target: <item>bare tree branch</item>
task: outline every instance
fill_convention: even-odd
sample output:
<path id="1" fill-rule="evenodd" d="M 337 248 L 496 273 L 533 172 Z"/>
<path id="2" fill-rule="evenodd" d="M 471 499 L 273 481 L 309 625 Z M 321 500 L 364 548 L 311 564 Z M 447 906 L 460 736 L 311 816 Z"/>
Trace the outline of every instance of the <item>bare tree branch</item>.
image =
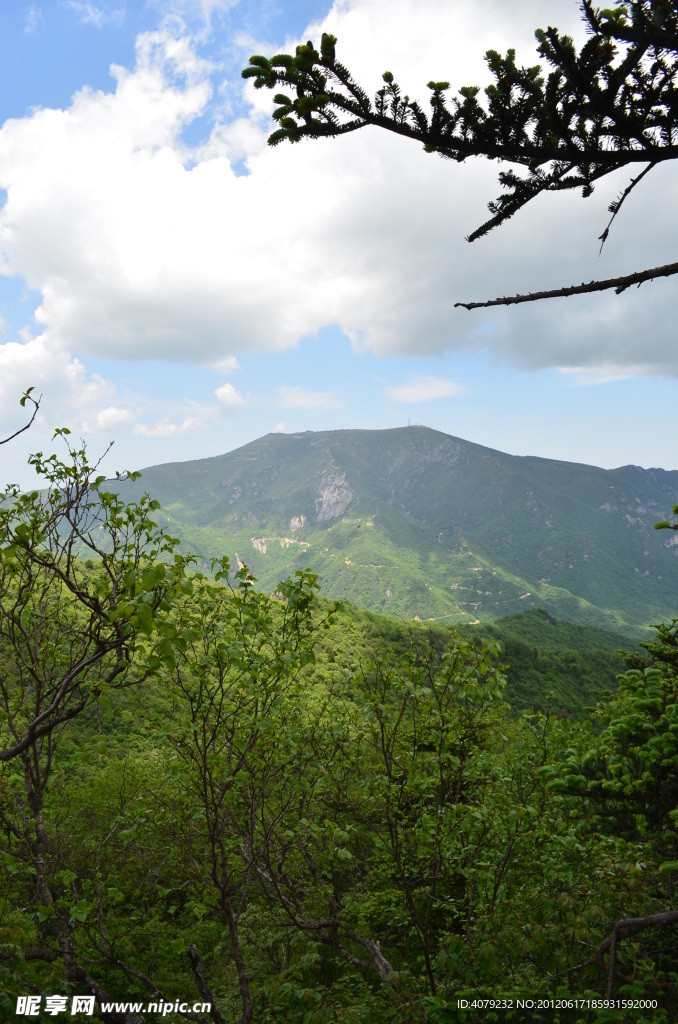
<path id="1" fill-rule="evenodd" d="M 609 1000 L 613 995 L 615 975 L 617 949 L 619 940 L 650 928 L 667 925 L 678 921 L 678 909 L 638 918 L 625 918 L 615 922 L 610 935 L 596 949 L 596 962 L 603 971 L 607 970 L 608 981 L 606 995 Z M 610 950 L 610 962 L 606 970 L 605 960 L 605 953 Z"/>
<path id="2" fill-rule="evenodd" d="M 189 960 L 195 979 L 198 990 L 205 1001 L 209 1002 L 210 1006 L 210 1015 L 216 1024 L 226 1024 L 216 1006 L 216 998 L 207 980 L 203 963 L 198 950 L 193 942 L 187 947 L 187 953 Z"/>
<path id="3" fill-rule="evenodd" d="M 511 305 L 536 301 L 544 299 L 569 296 L 612 289 L 618 294 L 635 284 L 638 285 L 658 278 L 671 276 L 678 273 L 678 263 L 672 263 L 663 266 L 614 278 L 569 286 L 562 288 L 496 298 L 492 300 L 473 302 L 455 302 L 455 308 L 462 307 L 468 310 L 503 305 Z"/>

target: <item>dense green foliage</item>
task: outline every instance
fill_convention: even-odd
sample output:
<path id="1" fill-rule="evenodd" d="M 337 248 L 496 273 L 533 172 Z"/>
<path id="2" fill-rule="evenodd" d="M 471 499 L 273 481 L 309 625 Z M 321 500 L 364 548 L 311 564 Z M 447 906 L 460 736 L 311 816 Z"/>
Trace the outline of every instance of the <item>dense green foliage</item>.
<path id="1" fill-rule="evenodd" d="M 617 676 L 625 669 L 620 650 L 629 644 L 624 637 L 601 629 L 559 622 L 543 610 L 531 610 L 489 623 L 453 627 L 464 640 L 500 641 L 501 659 L 506 678 L 505 698 L 513 714 L 528 710 L 549 711 L 576 718 L 587 717 L 587 710 L 598 702 L 604 691 L 616 690 Z M 318 638 L 315 644 L 315 662 L 306 674 L 313 682 L 334 685 L 349 677 L 362 665 L 401 658 L 409 653 L 430 651 L 440 656 L 453 631 L 452 627 L 434 623 L 409 622 L 364 611 L 350 605 L 345 605 L 334 614 L 335 627 Z M 643 665 L 646 659 L 637 648 L 635 656 Z"/>
<path id="2" fill-rule="evenodd" d="M 14 495 L 3 523 L 3 651 L 0 674 L 5 709 L 0 730 L 5 757 L 0 773 L 0 983 L 2 1010 L 11 1018 L 19 994 L 93 993 L 104 1024 L 139 1022 L 139 1013 L 101 1010 L 107 1000 L 210 1002 L 213 1022 L 415 1024 L 502 1019 L 474 1009 L 474 998 L 559 997 L 566 1002 L 553 1021 L 669 1021 L 677 1015 L 673 904 L 676 863 L 676 722 L 675 623 L 647 644 L 649 660 L 628 671 L 600 706 L 595 722 L 573 720 L 588 692 L 566 694 L 573 716 L 561 715 L 561 698 L 535 692 L 544 710 L 515 714 L 505 700 L 526 704 L 530 689 L 507 683 L 500 646 L 514 629 L 515 654 L 547 662 L 554 676 L 578 638 L 581 662 L 611 654 L 616 637 L 558 623 L 542 612 L 462 634 L 431 624 L 401 623 L 319 601 L 317 577 L 302 569 L 267 596 L 243 567 L 234 573 L 223 558 L 210 577 L 165 551 L 167 562 L 148 561 L 124 522 L 157 536 L 148 503 L 134 506 L 85 485 L 88 465 L 74 452 L 80 498 L 67 506 L 88 508 L 80 539 L 95 538 L 94 522 L 115 508 L 113 532 L 89 564 L 45 528 L 66 492 L 56 484 L 47 497 Z M 124 686 L 87 677 L 70 692 L 78 708 L 40 731 L 42 676 L 21 674 L 11 630 L 19 627 L 61 653 L 50 686 L 64 678 L 65 655 L 110 622 L 110 573 L 120 563 L 124 590 L 122 647 L 103 652 L 125 660 Z M 64 581 L 49 591 L 49 604 L 21 599 L 26 558 Z M 656 1008 L 581 1011 L 567 1005 L 575 997 L 601 1001 L 606 994 L 656 1001 Z M 52 461 L 54 480 L 68 479 L 68 466 Z M 12 722 L 27 719 L 16 750 Z M 532 1015 L 514 1009 L 502 1018 L 527 1021 Z M 84 598 L 91 593 L 107 597 L 100 609 Z M 20 524 L 34 523 L 30 538 Z"/>

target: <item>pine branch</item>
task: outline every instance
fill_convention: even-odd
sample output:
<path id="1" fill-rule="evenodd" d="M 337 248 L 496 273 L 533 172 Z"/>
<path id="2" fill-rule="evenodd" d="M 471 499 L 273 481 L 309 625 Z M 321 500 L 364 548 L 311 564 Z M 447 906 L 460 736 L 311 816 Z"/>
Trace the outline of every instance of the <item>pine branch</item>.
<path id="1" fill-rule="evenodd" d="M 408 99 L 390 71 L 384 73 L 373 104 L 346 68 L 335 60 L 336 37 L 323 34 L 319 54 L 310 42 L 296 48 L 296 56 L 252 57 L 242 77 L 254 79 L 255 88 L 282 86 L 296 90 L 296 98 L 275 97 L 280 106 L 273 116 L 281 126 L 269 139 L 271 145 L 304 138 L 333 137 L 371 125 L 416 141 L 426 151 L 459 162 L 478 156 L 527 169 L 521 178 L 512 169 L 500 172 L 501 195 L 489 207 L 491 217 L 467 238 L 471 242 L 504 223 L 540 193 L 581 189 L 584 199 L 592 194 L 596 181 L 623 167 L 647 164 L 609 208 L 612 216 L 600 237 L 602 249 L 614 220 L 628 195 L 654 165 L 678 159 L 678 8 L 674 0 L 639 0 L 601 12 L 592 0 L 580 0 L 588 37 L 580 50 L 568 36 L 551 27 L 536 32 L 540 65 L 518 67 L 513 48 L 504 55 L 490 49 L 485 56 L 493 80 L 484 90 L 472 85 L 451 92 L 449 82 L 429 82 L 431 113 L 428 118 L 418 102 Z M 634 284 L 676 273 L 674 264 L 623 277 L 555 290 L 458 305 L 468 309 L 566 296 L 615 288 L 618 293 Z"/>

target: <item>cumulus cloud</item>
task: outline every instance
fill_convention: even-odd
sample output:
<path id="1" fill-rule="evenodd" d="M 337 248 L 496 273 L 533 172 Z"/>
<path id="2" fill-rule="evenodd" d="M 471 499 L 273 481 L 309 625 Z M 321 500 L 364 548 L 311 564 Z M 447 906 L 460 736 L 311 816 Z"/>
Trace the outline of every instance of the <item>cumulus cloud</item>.
<path id="1" fill-rule="evenodd" d="M 384 387 L 384 391 L 393 401 L 408 404 L 417 404 L 447 397 L 455 397 L 465 393 L 466 389 L 455 381 L 434 376 L 420 376 L 412 378 L 403 384 Z"/>
<path id="2" fill-rule="evenodd" d="M 97 413 L 95 425 L 93 429 L 98 431 L 109 430 L 113 428 L 129 422 L 135 418 L 135 413 L 131 409 L 114 406 L 108 406 Z"/>
<path id="3" fill-rule="evenodd" d="M 42 335 L 22 343 L 10 342 L 0 345 L 0 429 L 4 430 L 16 418 L 15 400 L 31 385 L 37 393 L 50 391 L 50 406 L 53 416 L 60 416 L 62 424 L 67 422 L 62 418 L 68 415 L 70 425 L 79 430 L 86 419 L 95 419 L 101 404 L 115 395 L 115 388 L 97 373 L 88 373 L 80 360 L 51 346 L 46 336 Z"/>
<path id="4" fill-rule="evenodd" d="M 308 390 L 298 386 L 282 386 L 278 389 L 279 405 L 284 408 L 302 409 L 311 411 L 326 412 L 340 408 L 342 403 L 333 392 Z"/>
<path id="5" fill-rule="evenodd" d="M 596 240 L 608 218 L 605 206 L 629 177 L 621 174 L 585 202 L 575 195 L 544 196 L 497 232 L 469 246 L 463 238 L 486 218 L 486 202 L 497 195 L 497 166 L 478 161 L 461 166 L 424 154 L 408 141 L 370 128 L 335 141 L 266 148 L 272 96 L 246 86 L 249 115 L 216 126 L 208 139 L 194 148 L 185 143 L 183 131 L 207 113 L 213 92 L 213 67 L 199 58 L 190 39 L 165 30 L 140 36 L 134 69 L 113 68 L 112 92 L 79 91 L 67 110 L 42 110 L 5 124 L 0 132 L 0 185 L 8 194 L 0 215 L 0 265 L 5 273 L 19 275 L 43 297 L 35 316 L 54 346 L 80 355 L 218 363 L 246 351 L 282 351 L 331 324 L 339 325 L 356 347 L 382 354 L 431 355 L 454 349 L 481 349 L 521 367 L 643 366 L 652 373 L 678 373 L 678 353 L 671 328 L 675 289 L 671 282 L 657 282 L 621 295 L 554 301 L 543 307 L 468 312 L 454 308 L 454 302 L 561 285 L 670 261 L 678 223 L 677 187 L 666 167 L 654 170 L 655 187 L 633 192 L 599 260 Z M 426 101 L 428 79 L 451 78 L 455 86 L 488 82 L 482 52 L 516 45 L 520 61 L 535 62 L 534 29 L 545 21 L 541 0 L 463 2 L 431 0 L 337 0 L 326 19 L 307 30 L 312 39 L 325 29 L 339 36 L 338 52 L 370 93 L 380 84 L 380 72 L 390 67 L 405 91 Z M 570 0 L 551 0 L 548 20 L 582 38 L 579 11 Z M 229 3 L 168 1 L 161 10 L 190 9 L 205 20 Z M 239 82 L 228 95 L 239 102 Z M 235 173 L 243 159 L 250 174 Z"/>
<path id="6" fill-rule="evenodd" d="M 0 437 L 7 437 L 27 421 L 26 410 L 19 409 L 19 399 L 29 386 L 34 388 L 33 397 L 41 396 L 40 411 L 32 427 L 9 445 L 3 447 L 0 468 L 0 487 L 8 480 L 34 483 L 26 468 L 28 453 L 40 450 L 53 450 L 53 431 L 56 426 L 67 426 L 76 437 L 82 437 L 131 420 L 134 415 L 133 410 L 125 408 L 123 396 L 118 395 L 115 386 L 98 373 L 89 373 L 79 359 L 51 345 L 45 334 L 34 338 L 27 338 L 23 343 L 9 342 L 0 345 Z"/>
<path id="7" fill-rule="evenodd" d="M 158 420 L 151 426 L 143 424 L 136 424 L 134 428 L 134 433 L 140 436 L 151 438 L 166 438 L 195 431 L 204 425 L 200 417 L 196 416 L 187 416 L 180 423 L 172 422 L 169 417 L 163 417 Z"/>
<path id="8" fill-rule="evenodd" d="M 244 405 L 245 401 L 244 397 L 239 393 L 232 384 L 227 382 L 216 389 L 214 393 L 220 404 L 227 408 L 231 408 Z"/>
<path id="9" fill-rule="evenodd" d="M 212 369 L 219 373 L 228 374 L 240 369 L 236 356 L 227 356 L 209 364 L 211 369 Z"/>

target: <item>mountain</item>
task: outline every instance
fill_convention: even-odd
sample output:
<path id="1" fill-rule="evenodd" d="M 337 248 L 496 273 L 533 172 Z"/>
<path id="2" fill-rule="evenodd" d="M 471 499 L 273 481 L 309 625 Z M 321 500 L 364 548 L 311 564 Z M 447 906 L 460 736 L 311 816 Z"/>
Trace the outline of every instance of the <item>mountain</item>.
<path id="1" fill-rule="evenodd" d="M 160 500 L 168 524 L 188 548 L 206 560 L 226 553 L 234 564 L 246 563 L 263 588 L 273 588 L 278 580 L 298 568 L 310 566 L 319 574 L 325 596 L 344 598 L 364 608 L 396 616 L 454 622 L 483 622 L 530 608 L 542 607 L 561 619 L 630 633 L 678 613 L 678 535 L 651 528 L 678 502 L 678 472 L 627 466 L 613 470 L 532 457 L 511 456 L 425 427 L 410 427 L 387 430 L 348 430 L 267 435 L 236 450 L 213 458 L 144 469 L 140 483 L 125 485 L 130 495 L 146 490 Z"/>
<path id="2" fill-rule="evenodd" d="M 463 634 L 481 636 L 484 640 L 495 639 L 500 640 L 507 679 L 506 697 L 515 714 L 532 708 L 544 711 L 548 709 L 577 718 L 586 717 L 589 709 L 599 703 L 606 691 L 613 692 L 617 690 L 617 677 L 627 669 L 620 653 L 635 646 L 624 636 L 603 629 L 558 621 L 543 609 L 534 609 L 508 616 L 490 623 L 459 627 Z M 640 647 L 635 647 L 635 654 L 644 654 Z"/>

